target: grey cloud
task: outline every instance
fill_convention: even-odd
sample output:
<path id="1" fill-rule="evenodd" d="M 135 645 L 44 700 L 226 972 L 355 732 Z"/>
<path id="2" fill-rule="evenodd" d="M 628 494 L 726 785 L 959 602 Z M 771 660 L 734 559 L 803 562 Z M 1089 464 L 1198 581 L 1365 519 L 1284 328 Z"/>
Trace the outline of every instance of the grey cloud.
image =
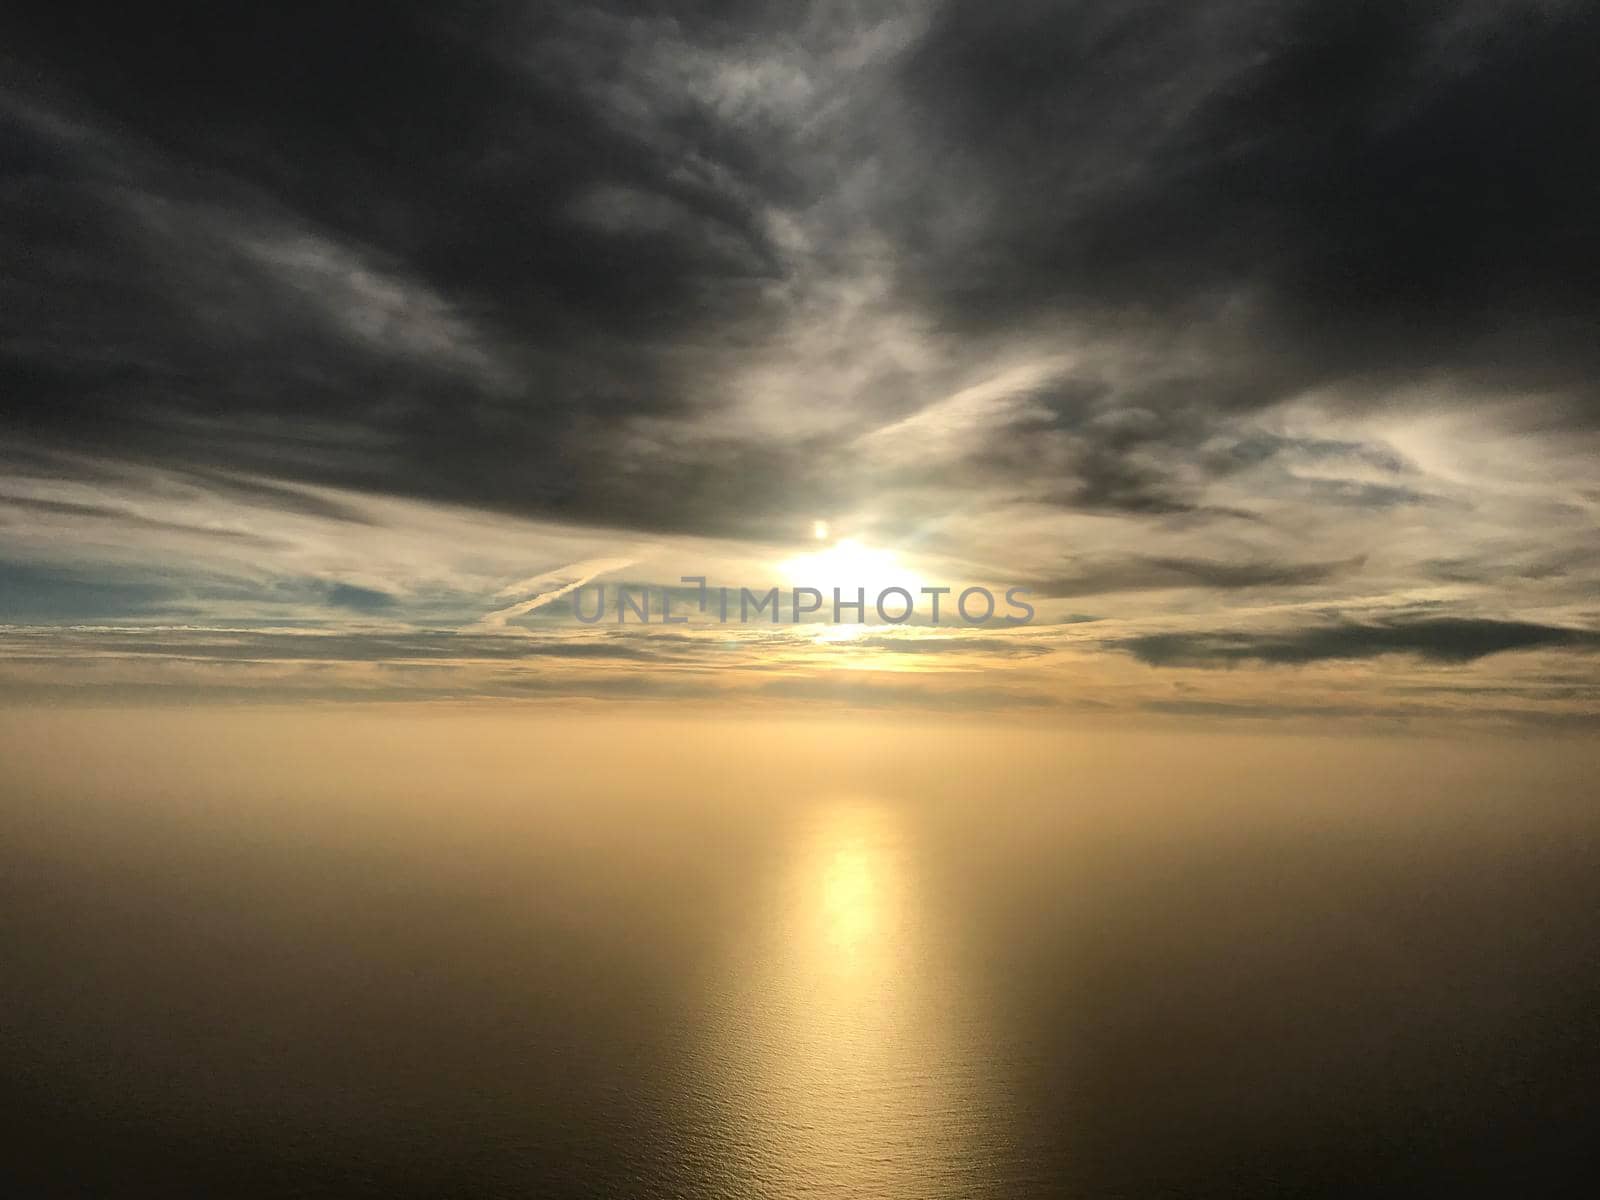
<path id="1" fill-rule="evenodd" d="M 1289 563 L 1257 563 L 1235 564 L 1183 558 L 1153 558 L 1145 560 L 1151 567 L 1189 577 L 1203 586 L 1217 588 L 1244 588 L 1266 586 L 1294 586 L 1317 583 L 1358 570 L 1365 561 L 1362 557 L 1329 562 Z"/>
<path id="2" fill-rule="evenodd" d="M 1520 650 L 1561 649 L 1591 651 L 1600 646 L 1600 632 L 1528 622 L 1486 619 L 1437 617 L 1364 623 L 1345 621 L 1281 632 L 1212 632 L 1151 634 L 1107 642 L 1108 647 L 1124 651 L 1152 666 L 1222 667 L 1248 662 L 1281 665 L 1298 665 L 1330 660 L 1358 660 L 1405 653 L 1436 663 L 1467 663 L 1494 654 Z"/>
<path id="3" fill-rule="evenodd" d="M 1600 712 L 1489 706 L 1466 711 L 1441 705 L 1394 703 L 1349 703 L 1322 705 L 1262 702 L 1191 700 L 1152 700 L 1140 706 L 1150 712 L 1176 716 L 1238 720 L 1280 720 L 1307 719 L 1322 722 L 1335 720 L 1363 722 L 1379 729 L 1407 728 L 1417 723 L 1444 721 L 1452 723 L 1528 730 L 1557 734 L 1585 735 L 1600 727 Z"/>
<path id="4" fill-rule="evenodd" d="M 1358 571 L 1366 560 L 1359 556 L 1350 559 L 1306 562 L 1250 562 L 1234 563 L 1200 559 L 1169 557 L 1136 557 L 1117 562 L 1095 565 L 1074 574 L 1035 580 L 1031 586 L 1035 594 L 1049 599 L 1127 591 L 1165 590 L 1191 587 L 1227 590 L 1307 586 L 1340 578 Z"/>
<path id="5" fill-rule="evenodd" d="M 328 587 L 326 592 L 327 602 L 334 607 L 364 612 L 377 612 L 393 607 L 396 602 L 395 597 L 383 591 L 342 583 L 337 583 Z"/>

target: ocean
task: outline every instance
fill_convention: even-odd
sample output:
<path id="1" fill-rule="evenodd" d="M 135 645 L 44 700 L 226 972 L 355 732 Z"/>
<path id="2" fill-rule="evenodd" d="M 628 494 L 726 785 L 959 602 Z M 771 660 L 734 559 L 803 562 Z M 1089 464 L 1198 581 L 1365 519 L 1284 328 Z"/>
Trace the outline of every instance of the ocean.
<path id="1" fill-rule="evenodd" d="M 1196 731 L 1072 731 L 956 722 L 522 714 L 154 711 L 34 714 L 8 722 L 0 846 L 0 1092 L 9 1133 L 6 1196 L 730 1197 L 1404 1196 L 1580 1192 L 1600 1043 L 1600 879 L 1592 749 L 1572 742 L 1495 742 Z"/>

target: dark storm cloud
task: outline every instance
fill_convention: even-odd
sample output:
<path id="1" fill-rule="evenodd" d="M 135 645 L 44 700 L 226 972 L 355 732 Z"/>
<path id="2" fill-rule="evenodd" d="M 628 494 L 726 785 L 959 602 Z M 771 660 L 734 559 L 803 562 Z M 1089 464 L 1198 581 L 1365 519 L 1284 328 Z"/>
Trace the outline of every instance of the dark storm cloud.
<path id="1" fill-rule="evenodd" d="M 1347 3 L 1173 3 L 949 5 L 908 66 L 907 80 L 965 193 L 928 196 L 908 237 L 920 237 L 925 290 L 953 322 L 978 328 L 1062 311 L 1175 339 L 1195 322 L 1214 324 L 1215 359 L 1196 380 L 1198 405 L 1258 403 L 1311 383 L 1450 374 L 1465 380 L 1568 389 L 1592 399 L 1600 267 L 1588 166 L 1600 150 L 1592 67 L 1600 39 L 1600 9 L 1581 3 L 1427 5 L 1370 0 Z M 935 237 L 957 199 L 972 216 L 958 239 Z"/>
<path id="2" fill-rule="evenodd" d="M 1366 623 L 1346 621 L 1280 633 L 1265 632 L 1152 634 L 1107 643 L 1153 666 L 1224 667 L 1246 662 L 1295 665 L 1339 659 L 1369 659 L 1392 654 L 1409 654 L 1438 663 L 1468 663 L 1487 656 L 1510 651 L 1541 649 L 1571 649 L 1591 651 L 1600 646 L 1600 632 L 1519 621 L 1443 617 Z"/>
<path id="3" fill-rule="evenodd" d="M 907 44 L 867 69 L 865 11 L 779 4 L 356 3 L 8 5 L 0 210 L 0 427 L 12 441 L 261 479 L 263 503 L 298 503 L 291 481 L 311 481 L 625 528 L 787 539 L 816 509 L 878 503 L 891 533 L 915 527 L 887 492 L 931 488 L 950 509 L 972 493 L 1151 518 L 1252 518 L 1254 507 L 1207 502 L 1204 487 L 1271 460 L 1316 453 L 1316 439 L 1223 438 L 1225 421 L 1318 387 L 1345 404 L 1418 380 L 1557 395 L 1576 414 L 1593 399 L 1600 261 L 1588 172 L 1600 149 L 1593 80 L 1600 10 L 1580 3 L 965 3 L 882 9 Z M 1075 360 L 1032 388 L 1025 418 L 979 425 L 953 461 L 866 455 L 856 441 L 985 374 L 1008 337 L 1072 348 Z M 726 416 L 758 390 L 745 376 L 772 358 L 816 392 L 778 405 L 793 427 L 754 433 Z M 1427 494 L 1399 478 L 1302 482 L 1305 502 L 1367 511 L 1417 505 Z M 944 365 L 924 379 L 874 348 L 904 326 L 933 329 Z M 805 337 L 863 292 L 883 304 L 817 349 Z M 1378 449 L 1363 465 L 1378 475 L 1405 473 Z"/>
<path id="4" fill-rule="evenodd" d="M 8 10 L 6 42 L 17 63 L 4 112 L 9 164 L 3 185 L 4 418 L 17 436 L 88 449 L 640 525 L 681 527 L 681 511 L 734 511 L 760 498 L 750 481 L 794 472 L 786 457 L 714 449 L 695 458 L 663 448 L 664 465 L 620 487 L 619 427 L 633 419 L 682 411 L 701 381 L 668 361 L 690 340 L 755 338 L 765 322 L 757 290 L 778 271 L 758 210 L 797 193 L 776 130 L 718 119 L 688 90 L 626 66 L 653 45 L 730 37 L 729 15 L 703 9 L 699 20 L 636 20 L 598 6 L 380 4 L 278 5 L 247 14 L 194 3 L 87 11 L 28 4 Z"/>
<path id="5" fill-rule="evenodd" d="M 1061 381 L 1045 423 L 996 447 L 997 465 L 1029 470 L 1046 500 L 1069 508 L 1160 515 L 1216 511 L 1197 499 L 1203 484 L 1251 464 L 1218 456 L 1211 444 L 1230 420 L 1314 390 L 1328 403 L 1367 406 L 1417 384 L 1462 404 L 1501 394 L 1541 395 L 1578 422 L 1598 424 L 1600 257 L 1588 164 L 1600 154 L 1600 117 L 1591 64 L 1600 50 L 1600 10 L 1580 2 L 1430 5 L 1361 0 L 1355 3 L 1024 2 L 945 5 L 902 69 L 913 156 L 892 199 L 905 279 L 945 330 L 975 340 L 1023 327 L 1068 346 L 1100 346 Z M 1301 481 L 1305 502 L 1376 510 L 1427 502 L 1429 496 L 1400 482 Z M 1294 446 L 1249 446 L 1272 455 Z"/>
<path id="6" fill-rule="evenodd" d="M 489 301 L 505 317 L 564 325 L 574 318 L 631 331 L 683 324 L 685 309 L 737 301 L 707 286 L 730 290 L 772 264 L 762 233 L 736 195 L 740 180 L 769 195 L 793 188 L 778 157 L 763 157 L 682 95 L 649 114 L 649 125 L 620 129 L 588 89 L 615 81 L 630 40 L 681 34 L 677 23 L 628 23 L 625 7 L 501 3 L 444 5 L 369 2 L 276 5 L 243 14 L 196 2 L 67 11 L 48 5 L 21 5 L 15 42 L 46 82 L 71 90 L 145 143 L 186 166 L 261 192 L 360 244 L 392 253 L 434 284 Z M 613 214 L 587 219 L 573 205 L 603 185 Z M 719 187 L 691 169 L 690 154 L 732 176 Z M 48 143 L 34 148 L 39 162 L 72 154 Z"/>

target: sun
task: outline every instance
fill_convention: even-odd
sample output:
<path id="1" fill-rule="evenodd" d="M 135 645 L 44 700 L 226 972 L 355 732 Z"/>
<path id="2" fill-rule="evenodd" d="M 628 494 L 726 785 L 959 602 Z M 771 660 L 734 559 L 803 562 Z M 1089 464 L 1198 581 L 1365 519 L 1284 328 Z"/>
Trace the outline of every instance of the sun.
<path id="1" fill-rule="evenodd" d="M 842 539 L 824 549 L 779 563 L 779 569 L 791 586 L 815 588 L 830 600 L 835 587 L 847 598 L 853 598 L 858 589 L 864 592 L 870 609 L 880 592 L 891 587 L 904 588 L 915 596 L 920 585 L 915 575 L 898 560 L 898 556 L 891 550 L 869 547 L 854 539 Z"/>

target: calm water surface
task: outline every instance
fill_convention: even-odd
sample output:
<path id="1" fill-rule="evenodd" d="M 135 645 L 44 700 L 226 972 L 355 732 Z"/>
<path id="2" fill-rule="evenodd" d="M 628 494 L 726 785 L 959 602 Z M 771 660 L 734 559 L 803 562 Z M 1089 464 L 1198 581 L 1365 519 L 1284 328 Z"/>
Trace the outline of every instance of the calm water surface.
<path id="1" fill-rule="evenodd" d="M 35 780 L 8 800 L 4 860 L 4 1100 L 18 1148 L 7 1169 L 17 1195 L 949 1197 L 1502 1193 L 1580 1164 L 1595 1067 L 1600 879 L 1585 784 L 1570 774 L 1532 795 L 1494 777 L 1466 795 L 1474 769 L 1405 777 L 1394 754 L 1350 747 L 1231 763 L 1130 750 L 1084 762 L 1043 748 L 1019 770 L 1014 745 L 994 758 L 864 754 L 826 771 L 755 748 L 731 765 L 692 746 L 637 768 L 535 756 L 478 776 L 459 763 L 261 780 L 272 755 L 234 746 L 230 768 L 189 761 L 124 780 L 111 753 L 73 787 Z"/>

